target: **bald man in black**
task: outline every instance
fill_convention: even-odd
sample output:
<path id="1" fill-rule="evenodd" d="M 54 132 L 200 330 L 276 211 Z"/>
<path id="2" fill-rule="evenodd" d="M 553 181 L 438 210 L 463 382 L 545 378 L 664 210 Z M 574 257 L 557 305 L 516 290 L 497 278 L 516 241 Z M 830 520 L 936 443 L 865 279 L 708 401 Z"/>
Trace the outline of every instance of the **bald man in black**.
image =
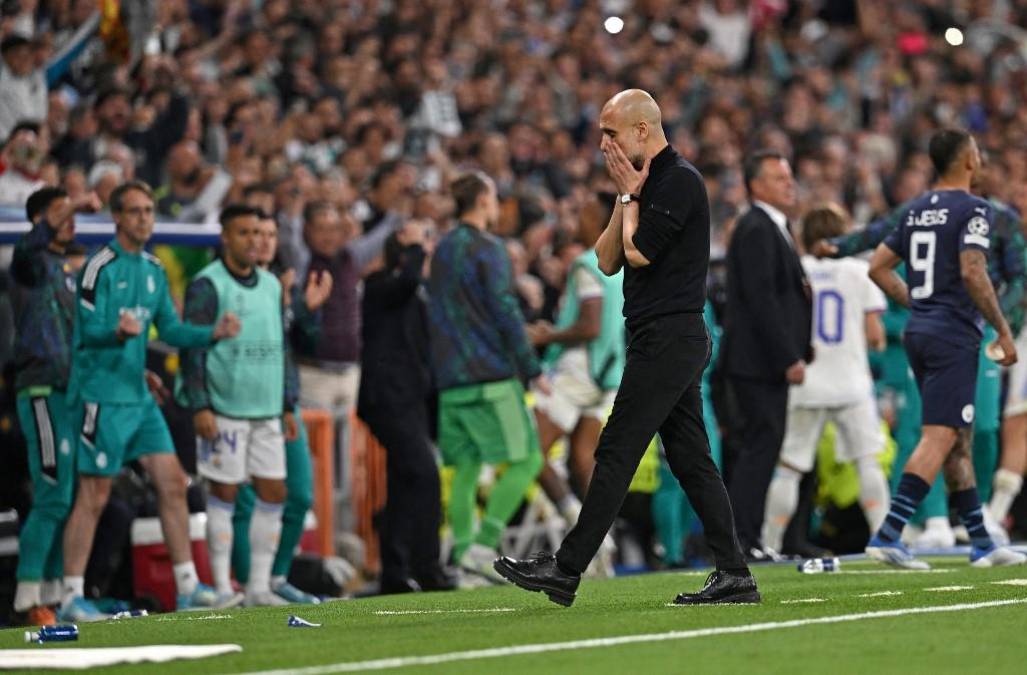
<path id="1" fill-rule="evenodd" d="M 504 577 L 526 590 L 545 592 L 554 603 L 572 605 L 581 576 L 613 523 L 644 452 L 655 434 L 660 433 L 671 468 L 702 521 L 717 566 L 700 592 L 678 594 L 676 604 L 755 603 L 761 600 L 738 543 L 726 489 L 711 456 L 702 414 L 701 377 L 710 355 L 710 339 L 703 320 L 710 241 L 709 204 L 701 174 L 669 145 L 663 132 L 659 107 L 647 92 L 626 89 L 609 100 L 601 112 L 602 149 L 611 175 L 621 192 L 607 228 L 595 246 L 601 271 L 611 276 L 624 268 L 625 321 L 629 336 L 626 367 L 612 413 L 597 445 L 595 469 L 578 522 L 555 555 L 544 553 L 523 562 L 503 556 L 493 566 Z"/>

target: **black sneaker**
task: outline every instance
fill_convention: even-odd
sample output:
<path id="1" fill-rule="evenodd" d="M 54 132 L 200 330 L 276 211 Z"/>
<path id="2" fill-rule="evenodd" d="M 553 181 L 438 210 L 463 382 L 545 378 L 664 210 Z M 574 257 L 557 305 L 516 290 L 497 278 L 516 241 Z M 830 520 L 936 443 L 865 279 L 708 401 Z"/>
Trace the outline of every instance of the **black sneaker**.
<path id="1" fill-rule="evenodd" d="M 496 572 L 519 587 L 530 591 L 546 593 L 552 602 L 567 607 L 571 606 L 576 596 L 576 590 L 580 582 L 580 575 L 569 575 L 560 570 L 553 554 L 545 552 L 540 552 L 530 559 L 521 561 L 504 556 L 495 560 L 493 567 Z"/>
<path id="2" fill-rule="evenodd" d="M 683 593 L 678 595 L 674 602 L 679 605 L 728 604 L 756 604 L 761 602 L 761 597 L 757 589 L 755 580 L 750 574 L 738 575 L 723 571 L 717 570 L 709 575 L 702 590 L 695 593 Z"/>

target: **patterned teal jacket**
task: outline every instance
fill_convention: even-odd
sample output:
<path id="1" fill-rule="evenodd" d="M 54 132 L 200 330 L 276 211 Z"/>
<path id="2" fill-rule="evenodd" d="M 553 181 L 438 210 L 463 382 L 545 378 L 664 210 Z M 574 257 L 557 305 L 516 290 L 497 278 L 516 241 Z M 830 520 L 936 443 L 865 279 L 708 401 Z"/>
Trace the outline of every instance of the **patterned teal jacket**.
<path id="1" fill-rule="evenodd" d="M 28 387 L 46 386 L 61 390 L 67 388 L 71 364 L 71 348 L 76 289 L 75 274 L 67 265 L 64 256 L 48 249 L 53 237 L 53 231 L 44 218 L 16 243 L 10 272 L 15 283 L 12 296 L 15 316 L 16 388 L 20 390 Z"/>
<path id="2" fill-rule="evenodd" d="M 469 225 L 460 223 L 440 241 L 433 257 L 428 288 L 432 365 L 439 390 L 512 378 L 532 379 L 541 373 L 540 364 L 524 330 L 524 319 L 518 305 L 512 281 L 511 263 L 501 239 Z"/>

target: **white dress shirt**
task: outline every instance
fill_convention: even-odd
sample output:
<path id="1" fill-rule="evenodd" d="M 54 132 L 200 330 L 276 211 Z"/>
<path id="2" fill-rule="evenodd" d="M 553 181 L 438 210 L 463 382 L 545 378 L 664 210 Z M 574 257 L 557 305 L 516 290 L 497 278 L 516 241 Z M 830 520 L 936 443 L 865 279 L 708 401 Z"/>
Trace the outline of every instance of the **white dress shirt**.
<path id="1" fill-rule="evenodd" d="M 754 207 L 757 207 L 764 211 L 778 227 L 782 235 L 791 247 L 795 248 L 795 243 L 787 227 L 788 219 L 784 213 L 775 207 L 763 201 L 755 200 L 752 203 Z"/>

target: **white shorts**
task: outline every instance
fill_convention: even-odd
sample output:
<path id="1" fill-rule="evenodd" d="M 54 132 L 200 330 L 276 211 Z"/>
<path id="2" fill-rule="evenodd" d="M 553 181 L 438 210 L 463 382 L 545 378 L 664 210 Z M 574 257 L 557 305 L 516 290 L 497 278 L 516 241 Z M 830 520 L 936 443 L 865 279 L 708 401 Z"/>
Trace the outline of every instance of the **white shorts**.
<path id="1" fill-rule="evenodd" d="M 584 381 L 565 373 L 556 373 L 551 382 L 552 395 L 546 395 L 534 387 L 535 408 L 543 413 L 559 428 L 566 434 L 571 433 L 583 416 L 604 421 L 609 414 L 616 396 L 616 390 L 603 391 L 592 380 Z"/>
<path id="2" fill-rule="evenodd" d="M 805 473 L 813 469 L 817 446 L 827 422 L 833 422 L 837 428 L 835 454 L 839 461 L 851 461 L 867 456 L 876 456 L 884 442 L 875 403 L 870 397 L 863 402 L 844 407 L 818 408 L 790 407 L 788 412 L 785 436 L 779 461 Z"/>
<path id="3" fill-rule="evenodd" d="M 1027 328 L 1020 331 L 1015 344 L 1018 353 L 1021 357 L 1008 371 L 1008 387 L 1006 403 L 1002 416 L 1013 416 L 1027 413 Z"/>
<path id="4" fill-rule="evenodd" d="M 198 454 L 197 467 L 199 475 L 219 483 L 235 485 L 245 483 L 249 477 L 272 479 L 284 479 L 286 475 L 285 444 L 280 418 L 252 419 L 236 419 L 215 415 L 219 434 L 213 443 L 201 438 L 197 439 Z"/>

